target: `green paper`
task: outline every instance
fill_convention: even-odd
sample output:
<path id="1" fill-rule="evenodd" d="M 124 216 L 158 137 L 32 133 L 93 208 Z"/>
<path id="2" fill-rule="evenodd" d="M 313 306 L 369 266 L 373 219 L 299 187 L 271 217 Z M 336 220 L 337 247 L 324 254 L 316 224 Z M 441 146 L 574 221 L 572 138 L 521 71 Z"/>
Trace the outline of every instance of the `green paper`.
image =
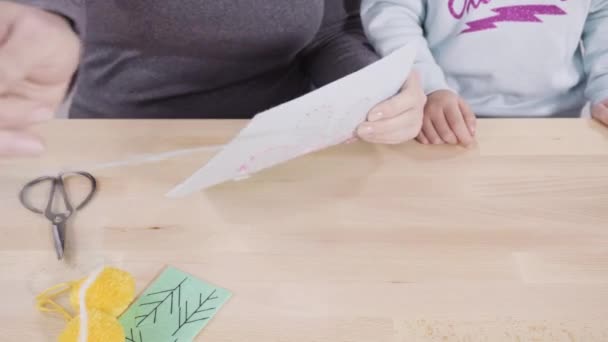
<path id="1" fill-rule="evenodd" d="M 228 300 L 231 296 L 230 292 L 224 289 L 213 286 L 175 268 L 168 267 L 144 292 L 119 319 L 125 332 L 126 342 L 191 342 Z"/>

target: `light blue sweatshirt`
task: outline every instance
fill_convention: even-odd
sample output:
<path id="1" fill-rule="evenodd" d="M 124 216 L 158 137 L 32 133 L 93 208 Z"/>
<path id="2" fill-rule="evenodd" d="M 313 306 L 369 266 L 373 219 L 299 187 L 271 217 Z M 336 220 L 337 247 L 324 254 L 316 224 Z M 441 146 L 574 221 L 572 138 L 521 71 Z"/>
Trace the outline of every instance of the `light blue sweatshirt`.
<path id="1" fill-rule="evenodd" d="M 366 32 L 378 52 L 383 56 L 414 40 L 423 41 L 414 67 L 421 74 L 426 94 L 443 89 L 452 90 L 464 98 L 479 116 L 579 116 L 581 109 L 588 100 L 593 103 L 608 100 L 608 0 L 363 0 L 361 12 Z"/>

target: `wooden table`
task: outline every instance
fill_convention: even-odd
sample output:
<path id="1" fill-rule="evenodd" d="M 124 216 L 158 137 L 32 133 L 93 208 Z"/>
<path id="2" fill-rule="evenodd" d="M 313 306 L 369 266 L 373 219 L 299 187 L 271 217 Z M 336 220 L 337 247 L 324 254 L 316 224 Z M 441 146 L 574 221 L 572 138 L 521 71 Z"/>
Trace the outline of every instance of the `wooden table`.
<path id="1" fill-rule="evenodd" d="M 64 322 L 36 311 L 32 303 L 36 293 L 53 284 L 83 276 L 104 262 L 134 273 L 142 290 L 168 263 L 234 292 L 234 297 L 204 331 L 198 340 L 217 342 L 259 342 L 554 341 L 608 341 L 608 129 L 587 120 L 480 120 L 477 146 L 471 149 L 411 144 L 394 148 L 360 144 L 341 146 L 287 163 L 242 182 L 232 183 L 182 199 L 168 200 L 163 194 L 202 165 L 212 153 L 202 152 L 158 163 L 97 171 L 101 189 L 96 199 L 71 222 L 66 263 L 55 260 L 47 221 L 22 209 L 15 195 L 24 182 L 49 170 L 121 159 L 132 155 L 224 143 L 246 123 L 225 121 L 57 121 L 37 128 L 48 141 L 50 152 L 42 159 L 0 161 L 0 257 L 0 288 L 2 295 L 0 334 L 2 341 L 54 341 Z"/>

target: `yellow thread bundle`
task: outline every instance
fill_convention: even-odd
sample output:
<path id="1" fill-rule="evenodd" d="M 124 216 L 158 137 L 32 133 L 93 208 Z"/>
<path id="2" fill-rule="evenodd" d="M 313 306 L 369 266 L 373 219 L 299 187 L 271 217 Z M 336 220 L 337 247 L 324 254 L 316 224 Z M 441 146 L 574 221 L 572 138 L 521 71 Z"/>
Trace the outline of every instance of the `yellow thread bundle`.
<path id="1" fill-rule="evenodd" d="M 88 312 L 88 335 L 87 342 L 125 342 L 125 337 L 124 332 L 122 327 L 116 318 L 103 312 L 91 308 Z M 58 342 L 77 342 L 79 337 L 80 329 L 80 317 L 78 316 L 70 321 L 59 337 Z"/>
<path id="2" fill-rule="evenodd" d="M 135 297 L 135 282 L 131 274 L 115 268 L 105 267 L 97 276 L 86 290 L 85 297 L 87 317 L 86 321 L 87 335 L 87 342 L 123 342 L 125 338 L 124 331 L 117 318 L 126 310 Z M 69 322 L 59 337 L 59 342 L 79 342 L 81 314 L 74 317 L 52 299 L 69 291 L 71 305 L 76 312 L 80 312 L 79 293 L 87 278 L 78 281 L 60 284 L 46 291 L 37 297 L 38 309 L 44 312 L 54 312 L 60 314 Z"/>
<path id="3" fill-rule="evenodd" d="M 95 308 L 111 315 L 117 317 L 124 312 L 135 297 L 135 283 L 130 274 L 115 268 L 105 268 L 87 291 L 86 296 L 86 304 L 87 308 Z M 70 295 L 70 302 L 75 311 L 79 312 L 79 292 L 80 288 L 86 279 L 81 279 L 73 288 Z"/>

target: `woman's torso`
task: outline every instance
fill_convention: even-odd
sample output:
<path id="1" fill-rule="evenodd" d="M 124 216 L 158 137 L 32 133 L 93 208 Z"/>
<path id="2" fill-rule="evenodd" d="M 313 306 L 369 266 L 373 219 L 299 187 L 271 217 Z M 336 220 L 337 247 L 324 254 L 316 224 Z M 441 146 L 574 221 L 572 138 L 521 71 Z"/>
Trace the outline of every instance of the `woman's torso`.
<path id="1" fill-rule="evenodd" d="M 84 34 L 84 54 L 70 117 L 195 118 L 244 118 L 305 93 L 310 87 L 309 77 L 302 67 L 299 54 L 314 38 L 322 23 L 324 12 L 324 0 L 279 0 L 259 1 L 245 0 L 213 1 L 191 0 L 177 1 L 155 0 L 86 0 L 86 30 Z"/>

